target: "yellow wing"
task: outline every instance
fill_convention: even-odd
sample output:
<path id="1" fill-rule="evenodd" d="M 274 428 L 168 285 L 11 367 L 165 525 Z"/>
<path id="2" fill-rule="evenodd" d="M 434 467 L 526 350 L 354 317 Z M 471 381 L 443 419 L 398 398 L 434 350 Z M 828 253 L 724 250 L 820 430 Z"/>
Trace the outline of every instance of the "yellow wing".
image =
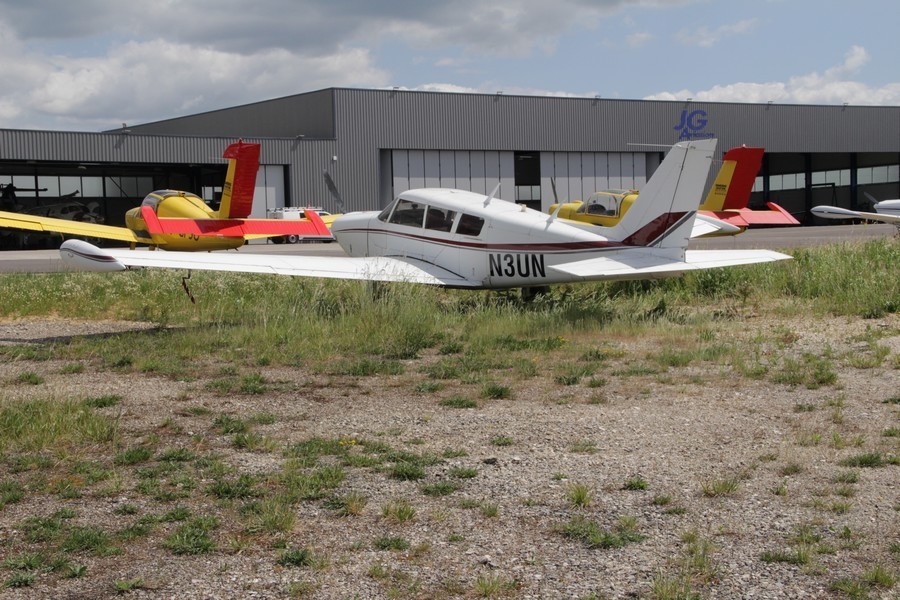
<path id="1" fill-rule="evenodd" d="M 0 227 L 33 231 L 50 232 L 96 238 L 117 240 L 133 243 L 139 243 L 154 244 L 152 239 L 139 236 L 128 228 L 88 223 L 24 214 L 0 211 Z"/>

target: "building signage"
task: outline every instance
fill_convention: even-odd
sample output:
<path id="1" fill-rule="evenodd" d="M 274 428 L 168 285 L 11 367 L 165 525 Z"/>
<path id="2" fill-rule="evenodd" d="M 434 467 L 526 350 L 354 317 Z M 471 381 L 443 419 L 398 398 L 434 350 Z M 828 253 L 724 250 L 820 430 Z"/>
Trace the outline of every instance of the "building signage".
<path id="1" fill-rule="evenodd" d="M 687 140 L 706 139 L 715 137 L 714 133 L 706 131 L 708 123 L 708 114 L 705 110 L 699 109 L 691 111 L 686 109 L 682 111 L 678 124 L 672 128 L 679 132 L 678 141 Z"/>

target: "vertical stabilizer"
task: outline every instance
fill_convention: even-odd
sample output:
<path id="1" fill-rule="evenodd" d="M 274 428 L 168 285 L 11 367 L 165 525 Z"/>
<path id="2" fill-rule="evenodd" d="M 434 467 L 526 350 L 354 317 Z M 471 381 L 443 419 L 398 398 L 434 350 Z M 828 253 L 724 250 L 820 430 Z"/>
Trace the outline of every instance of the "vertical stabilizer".
<path id="1" fill-rule="evenodd" d="M 229 159 L 229 163 L 220 206 L 218 214 L 219 218 L 247 218 L 251 211 L 256 182 L 257 173 L 259 166 L 260 144 L 245 143 L 240 140 L 226 148 L 223 157 Z"/>
<path id="2" fill-rule="evenodd" d="M 730 149 L 725 155 L 723 163 L 711 189 L 700 209 L 708 211 L 719 211 L 746 208 L 756 177 L 760 169 L 765 148 L 758 148 L 742 146 Z"/>
<path id="3" fill-rule="evenodd" d="M 646 185 L 640 192 L 637 199 L 618 224 L 605 230 L 604 234 L 608 239 L 621 242 L 627 245 L 686 249 L 717 141 L 715 138 L 678 143 L 674 145 Z"/>

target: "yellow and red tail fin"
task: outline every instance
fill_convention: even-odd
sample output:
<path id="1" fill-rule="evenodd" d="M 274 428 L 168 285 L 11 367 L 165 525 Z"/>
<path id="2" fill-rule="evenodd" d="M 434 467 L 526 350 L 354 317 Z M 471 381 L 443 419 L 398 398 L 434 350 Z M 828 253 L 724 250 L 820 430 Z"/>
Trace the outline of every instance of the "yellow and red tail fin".
<path id="1" fill-rule="evenodd" d="M 734 148 L 726 152 L 722 166 L 719 171 L 711 189 L 700 209 L 708 211 L 716 211 L 746 208 L 757 174 L 761 166 L 764 148 L 757 148 L 742 146 Z"/>
<path id="2" fill-rule="evenodd" d="M 223 157 L 229 159 L 229 163 L 220 206 L 218 214 L 219 218 L 247 218 L 251 211 L 256 181 L 257 172 L 259 167 L 260 144 L 246 143 L 240 140 L 226 148 Z"/>

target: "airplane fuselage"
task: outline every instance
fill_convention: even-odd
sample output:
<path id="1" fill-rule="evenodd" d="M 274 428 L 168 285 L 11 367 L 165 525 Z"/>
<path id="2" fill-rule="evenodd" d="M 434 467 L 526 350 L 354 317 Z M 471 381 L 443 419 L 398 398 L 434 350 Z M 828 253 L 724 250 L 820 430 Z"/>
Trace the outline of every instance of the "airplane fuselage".
<path id="1" fill-rule="evenodd" d="M 198 197 L 192 194 L 165 190 L 154 192 L 147 196 L 141 206 L 128 210 L 125 217 L 126 227 L 141 237 L 150 239 L 155 245 L 171 251 L 201 251 L 224 250 L 238 248 L 245 244 L 244 236 L 203 236 L 189 233 L 167 234 L 150 232 L 141 210 L 143 206 L 150 206 L 159 218 L 169 218 L 192 219 L 200 221 L 217 218 L 217 213 L 213 211 Z"/>
<path id="2" fill-rule="evenodd" d="M 460 190 L 427 189 L 404 192 L 385 211 L 349 213 L 336 220 L 332 226 L 332 233 L 349 256 L 380 256 L 411 259 L 436 266 L 467 281 L 479 281 L 484 288 L 503 288 L 541 286 L 570 281 L 572 276 L 552 270 L 554 266 L 594 256 L 609 256 L 620 252 L 639 253 L 653 252 L 645 248 L 632 248 L 620 242 L 613 242 L 598 233 L 602 229 L 595 226 L 578 226 L 510 202 L 493 198 L 485 205 L 485 196 Z"/>

